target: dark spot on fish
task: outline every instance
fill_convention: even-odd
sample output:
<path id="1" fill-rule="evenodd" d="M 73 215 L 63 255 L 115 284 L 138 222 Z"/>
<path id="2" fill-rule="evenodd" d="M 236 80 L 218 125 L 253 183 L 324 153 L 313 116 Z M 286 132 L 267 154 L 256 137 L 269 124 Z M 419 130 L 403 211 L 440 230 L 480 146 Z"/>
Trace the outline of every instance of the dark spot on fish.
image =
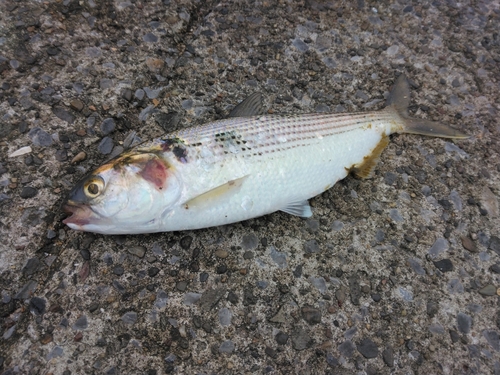
<path id="1" fill-rule="evenodd" d="M 139 174 L 146 180 L 150 182 L 154 185 L 161 190 L 165 187 L 167 176 L 167 169 L 166 165 L 157 159 L 151 159 L 146 163 L 144 167 Z"/>
<path id="2" fill-rule="evenodd" d="M 187 152 L 185 148 L 184 147 L 176 146 L 171 150 L 176 158 L 182 163 L 186 163 L 187 161 Z"/>
<path id="3" fill-rule="evenodd" d="M 187 152 L 186 148 L 187 146 L 183 140 L 179 138 L 169 138 L 164 140 L 161 146 L 163 152 L 171 151 L 179 162 L 183 163 L 187 163 Z M 201 145 L 201 143 L 198 143 L 193 146 Z"/>
<path id="4" fill-rule="evenodd" d="M 232 131 L 228 132 L 224 132 L 215 134 L 214 137 L 216 142 L 224 142 L 228 140 L 234 140 L 237 138 L 241 138 L 241 135 L 236 134 L 236 132 L 235 131 Z"/>
<path id="5" fill-rule="evenodd" d="M 171 151 L 173 143 L 174 144 L 175 144 L 174 140 L 170 139 L 166 139 L 161 145 L 162 151 L 166 152 L 167 151 Z"/>
<path id="6" fill-rule="evenodd" d="M 161 145 L 162 151 L 171 151 L 174 147 L 178 147 L 180 145 L 184 145 L 184 141 L 182 139 L 178 138 L 166 138 L 168 139 L 164 139 L 162 144 Z"/>

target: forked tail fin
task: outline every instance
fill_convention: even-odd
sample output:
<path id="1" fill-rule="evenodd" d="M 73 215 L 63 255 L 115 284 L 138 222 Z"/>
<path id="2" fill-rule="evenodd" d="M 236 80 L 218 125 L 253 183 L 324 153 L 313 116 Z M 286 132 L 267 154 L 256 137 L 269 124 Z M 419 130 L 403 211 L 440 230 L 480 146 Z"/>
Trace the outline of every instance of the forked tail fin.
<path id="1" fill-rule="evenodd" d="M 386 101 L 386 106 L 395 110 L 399 115 L 403 123 L 403 129 L 397 132 L 445 138 L 465 139 L 470 137 L 446 125 L 424 119 L 410 118 L 408 114 L 408 107 L 410 100 L 410 93 L 409 84 L 404 74 L 401 74 L 396 81 Z"/>

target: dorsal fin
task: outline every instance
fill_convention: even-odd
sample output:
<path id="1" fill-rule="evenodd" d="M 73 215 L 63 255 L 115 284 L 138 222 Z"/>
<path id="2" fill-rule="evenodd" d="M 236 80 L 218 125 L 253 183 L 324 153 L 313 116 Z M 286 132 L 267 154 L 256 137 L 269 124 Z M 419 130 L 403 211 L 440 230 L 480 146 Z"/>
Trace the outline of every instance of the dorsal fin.
<path id="1" fill-rule="evenodd" d="M 260 115 L 264 113 L 263 101 L 263 97 L 261 93 L 257 92 L 251 95 L 244 100 L 233 108 L 229 114 L 227 118 L 242 117 L 249 117 L 256 116 Z"/>
<path id="2" fill-rule="evenodd" d="M 389 142 L 389 136 L 383 135 L 381 139 L 369 155 L 365 156 L 363 162 L 350 168 L 350 172 L 354 174 L 357 177 L 364 179 L 371 178 L 373 174 L 374 169 L 377 164 L 381 154 Z"/>

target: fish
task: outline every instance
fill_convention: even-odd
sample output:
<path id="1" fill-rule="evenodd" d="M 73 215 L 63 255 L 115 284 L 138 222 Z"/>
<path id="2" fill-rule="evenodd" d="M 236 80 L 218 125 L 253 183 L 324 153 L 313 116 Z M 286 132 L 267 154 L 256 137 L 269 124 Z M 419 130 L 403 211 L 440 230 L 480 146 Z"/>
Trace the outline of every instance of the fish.
<path id="1" fill-rule="evenodd" d="M 387 98 L 385 107 L 381 111 L 353 113 L 270 114 L 264 111 L 261 94 L 255 93 L 234 108 L 227 118 L 202 125 L 183 129 L 134 147 L 102 165 L 83 178 L 70 191 L 62 207 L 69 215 L 62 222 L 74 230 L 108 234 L 136 234 L 190 230 L 225 225 L 281 211 L 301 217 L 310 217 L 312 212 L 308 199 L 324 192 L 351 173 L 362 179 L 370 178 L 382 153 L 392 133 L 405 133 L 465 140 L 467 135 L 446 125 L 424 119 L 410 118 L 407 109 L 411 98 L 408 79 L 401 73 Z"/>

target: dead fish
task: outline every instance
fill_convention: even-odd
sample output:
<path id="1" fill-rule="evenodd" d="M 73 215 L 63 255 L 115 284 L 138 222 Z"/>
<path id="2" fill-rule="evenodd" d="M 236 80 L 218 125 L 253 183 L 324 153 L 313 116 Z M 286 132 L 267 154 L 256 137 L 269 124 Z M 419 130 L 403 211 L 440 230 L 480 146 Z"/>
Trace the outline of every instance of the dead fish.
<path id="1" fill-rule="evenodd" d="M 254 94 L 234 108 L 229 118 L 182 130 L 133 148 L 101 166 L 77 183 L 69 193 L 64 209 L 70 215 L 63 222 L 73 229 L 108 234 L 131 234 L 187 230 L 223 225 L 262 216 L 279 210 L 302 217 L 310 217 L 312 212 L 307 200 L 327 190 L 350 173 L 362 178 L 370 177 L 391 133 L 409 133 L 439 137 L 463 139 L 467 136 L 447 126 L 426 120 L 410 118 L 407 111 L 410 95 L 407 79 L 402 74 L 397 80 L 387 100 L 387 105 L 382 111 L 344 114 L 314 113 L 310 114 L 276 115 L 263 114 L 262 100 L 260 94 Z"/>

